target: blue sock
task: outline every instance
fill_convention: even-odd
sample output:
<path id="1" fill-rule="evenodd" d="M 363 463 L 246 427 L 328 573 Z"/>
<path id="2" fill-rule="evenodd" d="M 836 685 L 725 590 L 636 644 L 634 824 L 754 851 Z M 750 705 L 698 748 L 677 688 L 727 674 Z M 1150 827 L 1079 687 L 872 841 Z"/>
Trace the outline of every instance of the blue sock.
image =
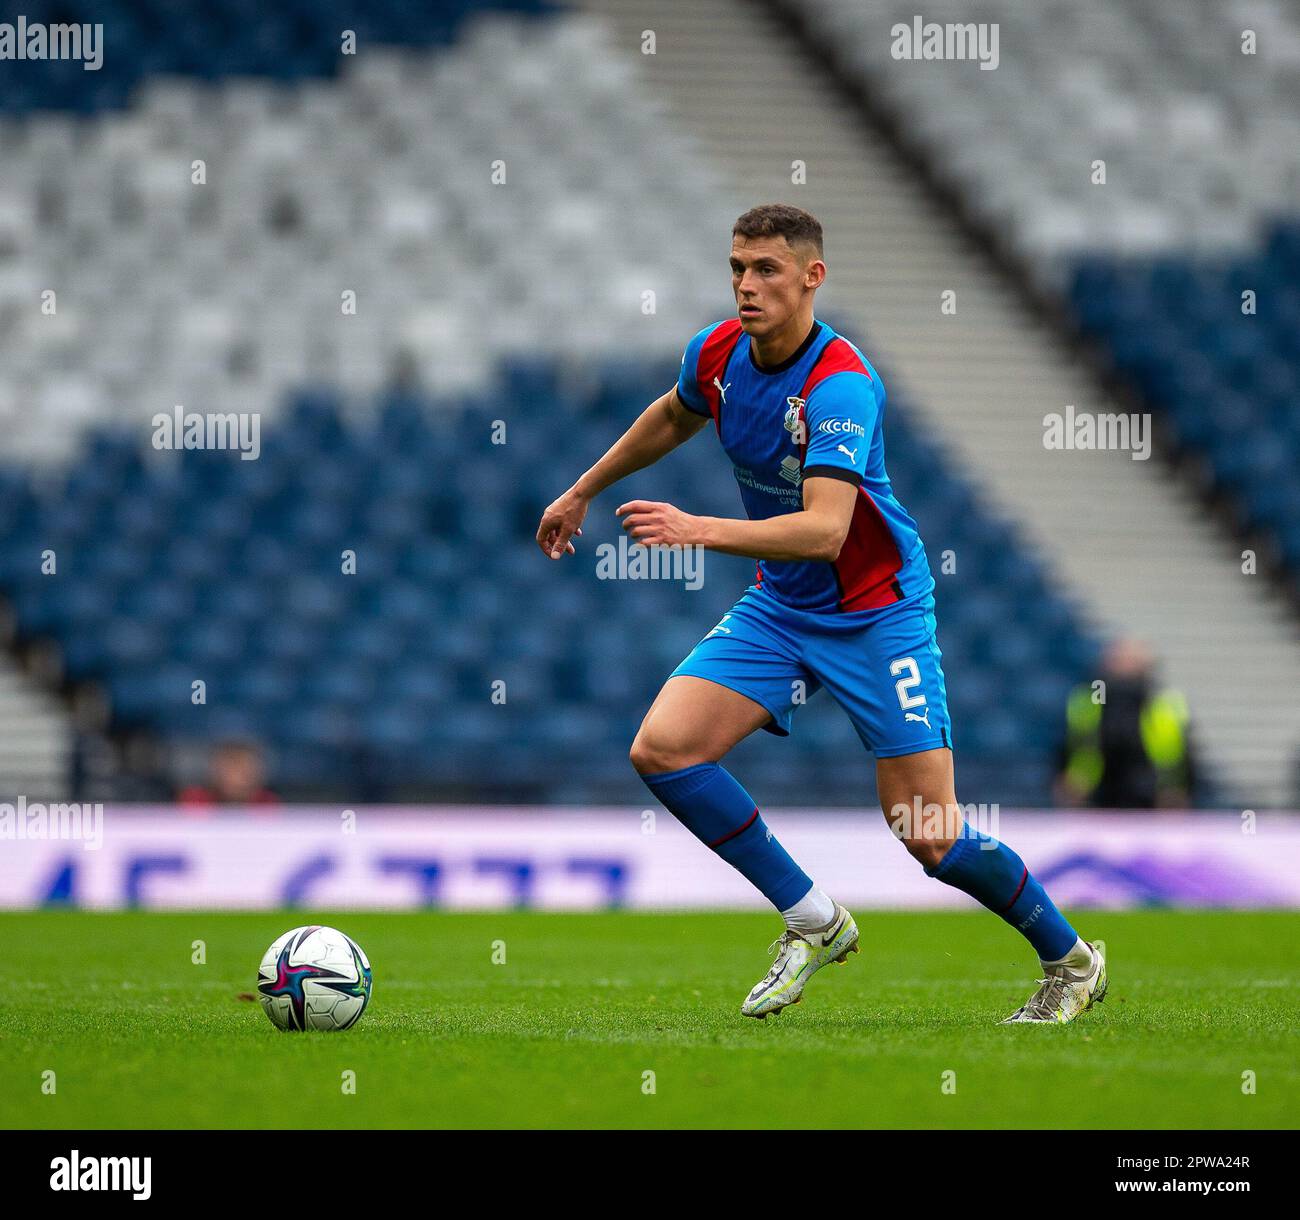
<path id="1" fill-rule="evenodd" d="M 780 912 L 787 910 L 808 893 L 813 884 L 766 827 L 750 795 L 723 767 L 711 761 L 675 771 L 641 777 L 662 804 L 692 833 L 756 886 Z"/>
<path id="2" fill-rule="evenodd" d="M 1021 932 L 1031 944 L 1042 961 L 1058 961 L 1069 953 L 1078 938 L 1077 933 L 1060 913 L 1041 885 L 1035 880 L 1017 854 L 1000 842 L 963 824 L 960 834 L 936 868 L 925 870 L 927 874 L 967 893 Z"/>

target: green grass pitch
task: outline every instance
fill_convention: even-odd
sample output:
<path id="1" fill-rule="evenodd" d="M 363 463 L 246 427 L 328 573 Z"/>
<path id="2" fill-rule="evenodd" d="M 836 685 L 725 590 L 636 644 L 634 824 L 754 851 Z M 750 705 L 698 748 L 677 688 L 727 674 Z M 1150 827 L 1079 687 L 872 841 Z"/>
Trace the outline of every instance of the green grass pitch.
<path id="1" fill-rule="evenodd" d="M 779 920 L 759 914 L 312 913 L 311 921 L 337 925 L 364 946 L 375 970 L 374 999 L 359 1025 L 344 1034 L 282 1034 L 247 1000 L 261 955 L 276 935 L 309 919 L 301 913 L 209 914 L 38 912 L 0 915 L 0 1127 L 842 1127 L 1296 1127 L 1300 1063 L 1296 994 L 1300 916 L 1293 913 L 1091 913 L 1079 921 L 1084 934 L 1108 940 L 1112 979 L 1108 1001 L 1068 1027 L 1000 1027 L 995 1023 L 1027 997 L 1037 973 L 1031 951 L 1000 921 L 974 910 L 955 914 L 862 913 L 862 953 L 812 979 L 802 1005 L 761 1023 L 738 1015 L 740 1000 L 770 964 L 764 948 L 780 930 Z M 205 942 L 206 964 L 191 963 L 194 941 Z M 343 1091 L 344 1072 L 355 1073 L 355 1093 Z M 496 942 L 504 944 L 505 964 L 492 962 Z"/>

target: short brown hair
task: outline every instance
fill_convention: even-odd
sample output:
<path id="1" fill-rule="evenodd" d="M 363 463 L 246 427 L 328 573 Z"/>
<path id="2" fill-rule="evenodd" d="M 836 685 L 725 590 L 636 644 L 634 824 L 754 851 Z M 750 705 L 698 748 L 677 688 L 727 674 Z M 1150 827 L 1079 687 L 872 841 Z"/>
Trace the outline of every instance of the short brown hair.
<path id="1" fill-rule="evenodd" d="M 753 238 L 782 236 L 792 248 L 798 243 L 810 243 L 815 249 L 819 258 L 823 255 L 823 231 L 820 222 L 807 211 L 787 204 L 766 204 L 752 208 L 737 219 L 733 227 L 733 236 Z"/>

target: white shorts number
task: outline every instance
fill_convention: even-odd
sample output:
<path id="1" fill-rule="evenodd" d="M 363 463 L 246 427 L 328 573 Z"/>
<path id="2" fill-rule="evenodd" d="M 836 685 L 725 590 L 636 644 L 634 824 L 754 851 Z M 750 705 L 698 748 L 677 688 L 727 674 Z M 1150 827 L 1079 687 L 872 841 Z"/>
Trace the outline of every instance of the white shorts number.
<path id="1" fill-rule="evenodd" d="M 902 710 L 927 704 L 924 694 L 909 694 L 910 689 L 920 685 L 922 680 L 915 659 L 909 656 L 896 659 L 890 663 L 890 672 L 893 677 L 903 673 L 909 675 L 900 679 L 894 684 Z"/>

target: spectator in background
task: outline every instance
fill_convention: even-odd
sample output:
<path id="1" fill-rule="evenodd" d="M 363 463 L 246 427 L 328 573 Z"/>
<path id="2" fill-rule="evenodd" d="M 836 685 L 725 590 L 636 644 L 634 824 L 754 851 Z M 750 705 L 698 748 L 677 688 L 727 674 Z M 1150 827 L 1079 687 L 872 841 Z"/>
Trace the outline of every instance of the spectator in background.
<path id="1" fill-rule="evenodd" d="M 217 745 L 212 752 L 209 765 L 209 778 L 207 786 L 194 785 L 183 788 L 177 798 L 181 805 L 193 810 L 222 805 L 254 806 L 279 805 L 279 798 L 264 785 L 265 769 L 261 750 L 254 742 L 230 741 Z"/>
<path id="2" fill-rule="evenodd" d="M 1093 683 L 1082 683 L 1071 692 L 1066 711 L 1066 732 L 1059 763 L 1055 795 L 1059 804 L 1115 808 L 1186 807 L 1192 803 L 1195 781 L 1186 702 L 1180 692 L 1155 687 L 1152 656 L 1140 641 L 1120 637 L 1109 644 L 1103 659 L 1104 694 L 1094 694 Z"/>

